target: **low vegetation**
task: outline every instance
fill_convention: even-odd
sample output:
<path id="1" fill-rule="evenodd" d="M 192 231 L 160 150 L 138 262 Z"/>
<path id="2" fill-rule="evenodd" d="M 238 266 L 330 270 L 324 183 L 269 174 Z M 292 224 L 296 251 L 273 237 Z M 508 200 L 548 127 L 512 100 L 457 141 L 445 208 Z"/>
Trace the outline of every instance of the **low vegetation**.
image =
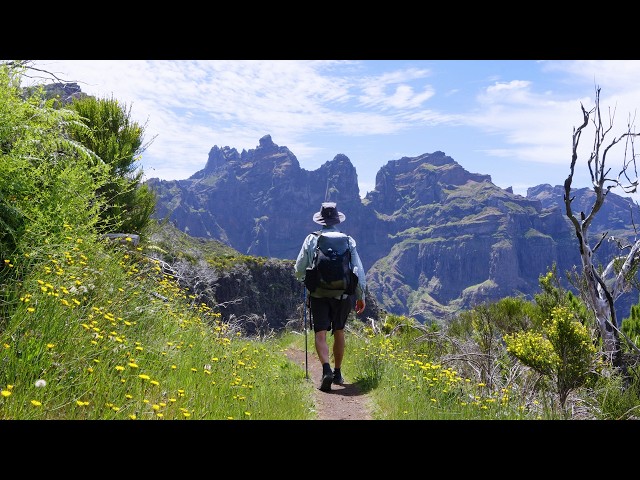
<path id="1" fill-rule="evenodd" d="M 16 82 L 25 65 L 13 62 L 0 67 L 0 263 L 0 419 L 23 420 L 47 419 L 84 420 L 306 420 L 315 419 L 314 384 L 305 380 L 305 369 L 287 360 L 286 348 L 307 349 L 306 321 L 290 322 L 283 331 L 251 336 L 241 321 L 222 321 L 218 309 L 198 301 L 188 288 L 180 287 L 168 264 L 179 257 L 180 245 L 152 243 L 150 231 L 154 224 L 129 203 L 141 201 L 144 212 L 149 209 L 149 192 L 136 183 L 140 174 L 130 167 L 114 169 L 106 148 L 97 156 L 77 133 L 95 127 L 96 117 L 81 117 L 74 108 L 62 109 L 36 90 L 25 100 Z M 373 399 L 375 420 L 408 420 L 637 419 L 640 403 L 634 350 L 625 346 L 629 369 L 624 380 L 601 353 L 601 343 L 593 316 L 578 297 L 560 287 L 554 268 L 540 278 L 540 292 L 533 300 L 507 298 L 463 312 L 444 324 L 422 324 L 411 318 L 386 314 L 380 320 L 351 318 L 348 324 L 344 374 Z M 116 232 L 125 225 L 139 233 L 139 244 L 132 236 L 114 241 L 103 236 L 106 227 Z M 621 330 L 637 338 L 638 312 L 634 309 Z M 248 260 L 220 250 L 220 268 Z M 132 124 L 127 133 L 143 131 Z M 111 144 L 118 139 L 108 135 L 104 141 Z M 99 101 L 91 111 L 104 111 Z M 106 100 L 111 111 L 118 103 Z M 130 145 L 144 145 L 134 137 Z M 139 152 L 130 151 L 131 163 Z M 253 259 L 257 266 L 265 259 Z"/>

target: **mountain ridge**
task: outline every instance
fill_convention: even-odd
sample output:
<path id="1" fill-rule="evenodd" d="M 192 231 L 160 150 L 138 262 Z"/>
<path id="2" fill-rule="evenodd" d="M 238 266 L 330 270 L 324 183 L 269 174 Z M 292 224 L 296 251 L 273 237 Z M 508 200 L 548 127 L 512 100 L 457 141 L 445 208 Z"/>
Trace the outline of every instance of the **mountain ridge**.
<path id="1" fill-rule="evenodd" d="M 519 295 L 529 298 L 539 290 L 538 278 L 556 263 L 561 273 L 580 265 L 578 247 L 563 208 L 561 186 L 541 185 L 529 189 L 525 197 L 494 185 L 489 175 L 469 172 L 442 151 L 388 161 L 376 174 L 375 188 L 361 199 L 355 168 L 342 152 L 313 171 L 302 170 L 296 156 L 286 147 L 276 145 L 269 135 L 264 135 L 256 148 L 239 152 L 235 148 L 214 146 L 210 151 L 205 167 L 185 180 L 150 179 L 146 182 L 157 195 L 156 219 L 165 219 L 190 236 L 217 240 L 244 254 L 286 260 L 294 259 L 306 234 L 318 228 L 311 218 L 323 201 L 336 201 L 347 220 L 339 227 L 355 238 L 367 273 L 368 291 L 388 313 L 413 316 L 422 322 L 443 321 L 460 311 L 481 303 Z M 593 230 L 610 229 L 622 237 L 631 235 L 633 225 L 628 221 L 630 209 L 637 209 L 630 200 L 611 193 Z M 575 207 L 587 208 L 590 193 L 589 189 L 576 189 Z M 613 245 L 605 243 L 600 250 L 603 259 L 613 252 Z M 627 299 L 618 302 L 625 309 L 638 299 Z"/>

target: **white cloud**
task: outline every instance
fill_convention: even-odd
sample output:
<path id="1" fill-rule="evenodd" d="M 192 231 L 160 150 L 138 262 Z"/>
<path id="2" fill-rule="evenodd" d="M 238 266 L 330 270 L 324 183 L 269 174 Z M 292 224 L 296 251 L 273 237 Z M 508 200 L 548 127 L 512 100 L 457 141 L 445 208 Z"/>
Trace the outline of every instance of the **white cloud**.
<path id="1" fill-rule="evenodd" d="M 133 119 L 146 126 L 147 139 L 157 136 L 142 157 L 146 178 L 184 179 L 204 167 L 212 146 L 255 149 L 261 137 L 269 133 L 276 144 L 288 147 L 299 159 L 303 168 L 313 169 L 342 152 L 356 165 L 362 192 L 373 188 L 376 171 L 388 160 L 440 150 L 453 155 L 465 168 L 480 173 L 511 175 L 520 182 L 517 171 L 510 172 L 510 159 L 544 165 L 539 176 L 527 179 L 534 183 L 554 183 L 553 179 L 565 175 L 573 128 L 581 123 L 580 103 L 589 108 L 595 99 L 594 83 L 602 85 L 601 105 L 616 107 L 616 132 L 626 128 L 627 118 L 640 104 L 640 61 L 413 61 L 177 60 L 94 60 L 37 61 L 38 67 L 54 72 L 62 79 L 77 82 L 85 93 L 97 96 L 112 96 L 131 107 Z M 474 168 L 476 160 L 482 162 L 483 172 Z M 584 135 L 584 148 L 592 142 Z M 494 165 L 486 161 L 491 158 L 498 160 Z M 541 182 L 546 174 L 552 179 Z"/>

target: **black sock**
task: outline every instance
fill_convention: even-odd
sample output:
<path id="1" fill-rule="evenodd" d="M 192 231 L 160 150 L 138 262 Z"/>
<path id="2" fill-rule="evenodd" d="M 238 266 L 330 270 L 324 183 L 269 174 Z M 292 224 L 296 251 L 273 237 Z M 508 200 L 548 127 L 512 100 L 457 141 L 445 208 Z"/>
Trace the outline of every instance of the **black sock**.
<path id="1" fill-rule="evenodd" d="M 339 376 L 341 372 L 340 368 L 335 368 L 334 371 L 334 376 Z"/>
<path id="2" fill-rule="evenodd" d="M 324 363 L 323 366 L 323 375 L 330 374 L 332 374 L 332 371 L 329 363 Z"/>

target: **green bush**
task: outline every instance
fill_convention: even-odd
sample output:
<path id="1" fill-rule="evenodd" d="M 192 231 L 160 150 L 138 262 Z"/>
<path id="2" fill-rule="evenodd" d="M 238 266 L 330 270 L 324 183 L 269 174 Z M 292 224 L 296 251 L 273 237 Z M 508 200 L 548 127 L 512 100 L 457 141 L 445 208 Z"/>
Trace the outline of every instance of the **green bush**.
<path id="1" fill-rule="evenodd" d="M 596 350 L 589 332 L 583 324 L 576 320 L 571 311 L 566 307 L 557 307 L 552 310 L 551 317 L 542 327 L 542 331 L 526 331 L 509 334 L 503 336 L 507 346 L 507 351 L 517 357 L 521 362 L 545 376 L 553 378 L 560 400 L 560 405 L 564 408 L 568 394 L 573 390 L 585 384 L 589 374 L 595 368 Z"/>

